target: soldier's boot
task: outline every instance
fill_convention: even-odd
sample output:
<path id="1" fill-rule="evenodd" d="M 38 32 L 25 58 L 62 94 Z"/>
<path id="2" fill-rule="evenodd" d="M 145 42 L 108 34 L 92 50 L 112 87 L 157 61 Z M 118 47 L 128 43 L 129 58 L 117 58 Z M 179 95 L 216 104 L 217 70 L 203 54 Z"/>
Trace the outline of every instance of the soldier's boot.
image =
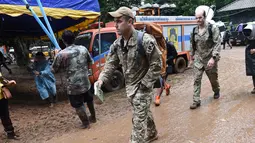
<path id="1" fill-rule="evenodd" d="M 190 109 L 194 109 L 198 108 L 201 104 L 201 101 L 195 102 L 197 101 L 193 101 L 192 105 L 191 103 Z"/>
<path id="2" fill-rule="evenodd" d="M 159 106 L 160 104 L 160 96 L 158 95 L 156 95 L 155 100 L 154 104 L 155 102 L 155 106 Z"/>
<path id="3" fill-rule="evenodd" d="M 255 88 L 253 88 L 253 91 L 252 89 L 251 94 L 255 94 Z"/>
<path id="4" fill-rule="evenodd" d="M 166 83 L 165 83 L 165 88 L 167 97 L 170 93 L 170 91 L 171 85 Z"/>
<path id="5" fill-rule="evenodd" d="M 89 120 L 86 114 L 85 107 L 84 105 L 78 108 L 76 108 L 76 112 L 80 119 L 82 123 L 83 124 L 79 127 L 82 129 L 89 129 L 90 128 L 89 121 Z"/>
<path id="6" fill-rule="evenodd" d="M 217 93 L 214 93 L 214 99 L 218 99 L 220 97 L 220 93 L 219 92 L 215 92 Z"/>
<path id="7" fill-rule="evenodd" d="M 89 109 L 91 115 L 89 117 L 89 121 L 92 123 L 96 123 L 97 119 L 96 121 L 96 118 L 94 106 L 93 100 L 92 102 L 88 102 L 87 105 Z"/>

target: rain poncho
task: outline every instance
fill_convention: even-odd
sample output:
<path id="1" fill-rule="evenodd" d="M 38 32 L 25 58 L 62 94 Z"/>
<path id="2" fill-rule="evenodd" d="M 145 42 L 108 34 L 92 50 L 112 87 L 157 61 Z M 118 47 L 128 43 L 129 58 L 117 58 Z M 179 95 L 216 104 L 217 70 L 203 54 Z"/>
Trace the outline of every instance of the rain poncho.
<path id="1" fill-rule="evenodd" d="M 49 95 L 55 96 L 56 94 L 56 86 L 55 82 L 56 82 L 54 75 L 51 71 L 51 68 L 49 62 L 47 60 L 44 60 L 40 61 L 36 61 L 33 66 L 33 70 L 36 71 L 40 72 L 40 74 L 39 76 L 35 76 L 35 84 L 36 82 L 37 89 L 40 95 L 43 100 L 49 98 Z"/>

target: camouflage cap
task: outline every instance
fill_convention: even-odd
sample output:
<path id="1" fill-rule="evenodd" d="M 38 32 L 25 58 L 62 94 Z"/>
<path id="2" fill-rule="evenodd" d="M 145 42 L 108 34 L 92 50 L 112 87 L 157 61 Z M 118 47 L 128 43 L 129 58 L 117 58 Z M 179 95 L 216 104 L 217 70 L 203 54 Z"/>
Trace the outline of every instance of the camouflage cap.
<path id="1" fill-rule="evenodd" d="M 124 16 L 128 16 L 134 19 L 134 17 L 133 13 L 131 9 L 127 7 L 120 7 L 118 10 L 111 12 L 108 13 L 113 17 L 116 18 L 126 15 Z"/>

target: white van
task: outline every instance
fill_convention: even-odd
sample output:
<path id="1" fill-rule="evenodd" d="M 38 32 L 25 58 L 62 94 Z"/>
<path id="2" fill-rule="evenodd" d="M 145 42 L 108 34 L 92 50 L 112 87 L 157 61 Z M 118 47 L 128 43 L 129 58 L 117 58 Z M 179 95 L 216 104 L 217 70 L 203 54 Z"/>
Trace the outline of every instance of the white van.
<path id="1" fill-rule="evenodd" d="M 221 44 L 223 44 L 223 37 L 226 30 L 227 29 L 225 25 L 222 21 L 219 21 L 214 24 L 218 26 L 220 30 L 221 40 Z"/>

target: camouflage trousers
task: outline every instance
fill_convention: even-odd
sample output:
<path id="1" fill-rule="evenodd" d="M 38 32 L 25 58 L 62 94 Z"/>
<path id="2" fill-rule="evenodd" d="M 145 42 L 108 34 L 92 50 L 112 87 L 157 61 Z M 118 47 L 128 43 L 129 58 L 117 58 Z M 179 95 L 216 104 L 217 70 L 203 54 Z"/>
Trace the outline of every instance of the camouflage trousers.
<path id="1" fill-rule="evenodd" d="M 218 80 L 218 68 L 217 64 L 211 69 L 205 69 L 204 67 L 200 69 L 199 69 L 196 67 L 194 67 L 195 78 L 194 81 L 194 90 L 193 101 L 196 102 L 200 102 L 201 83 L 202 77 L 204 72 L 206 73 L 207 77 L 208 77 L 212 87 L 212 91 L 213 89 L 214 93 L 216 93 L 220 91 L 220 88 Z"/>
<path id="2" fill-rule="evenodd" d="M 157 133 L 156 127 L 154 121 L 152 114 L 151 110 L 150 112 L 150 107 L 152 100 L 152 93 L 153 95 L 152 89 L 140 90 L 138 88 L 138 90 L 134 97 L 133 96 L 130 100 L 132 106 L 133 116 L 132 120 L 133 126 L 132 128 L 131 139 L 130 138 L 131 143 L 145 143 L 146 139 L 152 137 L 154 137 Z"/>

